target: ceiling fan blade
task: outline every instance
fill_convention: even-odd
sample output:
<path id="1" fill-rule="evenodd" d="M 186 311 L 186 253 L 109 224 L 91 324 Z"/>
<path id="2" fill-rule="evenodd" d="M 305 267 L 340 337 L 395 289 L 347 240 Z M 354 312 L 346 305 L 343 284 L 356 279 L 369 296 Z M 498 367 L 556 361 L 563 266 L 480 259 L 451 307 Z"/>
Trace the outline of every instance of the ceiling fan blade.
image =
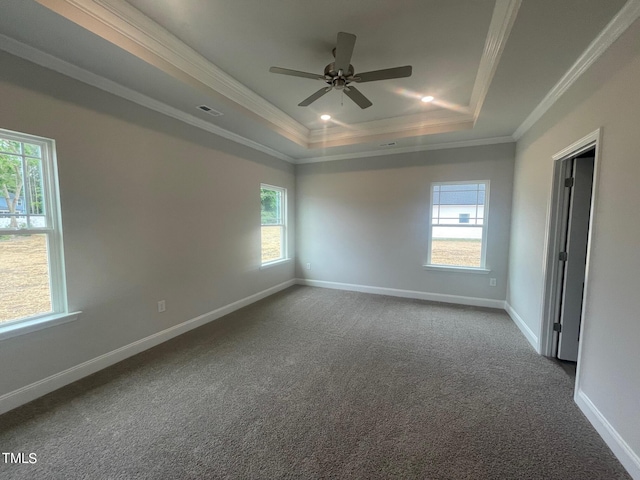
<path id="1" fill-rule="evenodd" d="M 344 89 L 345 94 L 352 100 L 361 108 L 364 109 L 370 107 L 372 104 L 367 97 L 366 97 L 358 90 L 354 86 L 349 86 Z"/>
<path id="2" fill-rule="evenodd" d="M 302 106 L 305 107 L 309 105 L 317 100 L 328 92 L 333 88 L 331 87 L 326 87 L 319 90 L 298 104 L 298 106 Z"/>
<path id="3" fill-rule="evenodd" d="M 412 66 L 401 66 L 403 67 L 398 67 L 361 73 L 355 75 L 354 81 L 359 83 L 391 79 L 408 77 L 412 75 Z"/>
<path id="4" fill-rule="evenodd" d="M 346 74 L 348 71 L 355 44 L 356 39 L 355 35 L 343 32 L 339 32 L 337 36 L 337 43 L 335 53 L 335 70 L 337 71 L 341 70 Z"/>
<path id="5" fill-rule="evenodd" d="M 272 67 L 268 70 L 273 73 L 312 79 L 317 79 L 324 80 L 324 76 L 316 74 L 304 72 L 288 69 L 277 67 Z"/>

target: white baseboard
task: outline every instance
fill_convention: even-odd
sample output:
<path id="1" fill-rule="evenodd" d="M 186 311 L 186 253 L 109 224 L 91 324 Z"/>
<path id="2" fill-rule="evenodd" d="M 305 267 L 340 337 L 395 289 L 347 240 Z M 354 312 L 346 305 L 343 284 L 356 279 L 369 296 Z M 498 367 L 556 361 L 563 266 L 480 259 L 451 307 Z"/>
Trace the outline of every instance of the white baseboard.
<path id="1" fill-rule="evenodd" d="M 491 299 L 442 294 L 408 290 L 352 284 L 324 281 L 304 279 L 297 279 L 297 283 L 301 285 L 351 291 L 392 296 L 441 302 L 448 303 L 504 309 L 504 301 Z"/>
<path id="2" fill-rule="evenodd" d="M 97 357 L 6 394 L 0 396 L 0 414 L 4 413 L 53 391 L 123 360 L 173 338 L 188 331 L 203 325 L 248 305 L 296 284 L 297 280 L 293 279 L 280 284 L 179 324 Z"/>
<path id="3" fill-rule="evenodd" d="M 584 414 L 618 459 L 632 477 L 637 480 L 640 480 L 640 456 L 635 452 L 631 448 L 582 390 L 579 389 L 575 391 L 574 400 Z"/>
<path id="4" fill-rule="evenodd" d="M 518 314 L 509 303 L 505 301 L 504 304 L 505 304 L 504 308 L 516 325 L 520 330 L 539 355 L 541 352 L 539 339 Z"/>

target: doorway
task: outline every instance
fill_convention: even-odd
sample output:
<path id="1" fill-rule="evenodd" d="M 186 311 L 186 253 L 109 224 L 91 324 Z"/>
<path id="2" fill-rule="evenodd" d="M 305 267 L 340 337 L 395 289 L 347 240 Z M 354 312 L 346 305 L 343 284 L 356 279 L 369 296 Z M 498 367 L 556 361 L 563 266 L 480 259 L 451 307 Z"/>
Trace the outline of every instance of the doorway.
<path id="1" fill-rule="evenodd" d="M 588 237 L 590 220 L 593 179 L 595 160 L 595 146 L 583 153 L 563 160 L 560 168 L 565 172 L 565 179 L 562 217 L 560 251 L 558 256 L 559 274 L 557 283 L 559 304 L 553 325 L 554 333 L 554 356 L 563 361 L 577 362 L 579 341 L 584 294 Z"/>
<path id="2" fill-rule="evenodd" d="M 549 223 L 547 253 L 547 266 L 545 277 L 545 288 L 544 317 L 540 333 L 542 354 L 567 362 L 579 363 L 580 335 L 583 328 L 584 311 L 588 273 L 590 237 L 593 220 L 593 210 L 598 160 L 598 146 L 600 134 L 598 130 L 568 147 L 554 156 L 554 181 L 549 213 Z"/>

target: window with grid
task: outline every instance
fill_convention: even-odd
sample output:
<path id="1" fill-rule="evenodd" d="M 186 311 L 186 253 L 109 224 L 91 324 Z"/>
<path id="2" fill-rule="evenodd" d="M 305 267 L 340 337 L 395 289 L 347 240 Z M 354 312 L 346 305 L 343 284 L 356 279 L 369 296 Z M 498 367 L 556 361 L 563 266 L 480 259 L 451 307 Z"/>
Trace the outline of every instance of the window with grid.
<path id="1" fill-rule="evenodd" d="M 485 268 L 487 210 L 489 190 L 489 181 L 475 181 L 471 182 L 446 182 L 432 184 L 431 193 L 431 221 L 429 234 L 428 265 L 473 268 Z"/>
<path id="2" fill-rule="evenodd" d="M 0 331 L 5 326 L 56 314 L 66 313 L 67 309 L 63 267 L 62 239 L 57 184 L 54 144 L 52 140 L 0 129 Z"/>
<path id="3" fill-rule="evenodd" d="M 279 187 L 269 185 L 261 184 L 261 257 L 263 265 L 286 259 L 286 189 Z"/>

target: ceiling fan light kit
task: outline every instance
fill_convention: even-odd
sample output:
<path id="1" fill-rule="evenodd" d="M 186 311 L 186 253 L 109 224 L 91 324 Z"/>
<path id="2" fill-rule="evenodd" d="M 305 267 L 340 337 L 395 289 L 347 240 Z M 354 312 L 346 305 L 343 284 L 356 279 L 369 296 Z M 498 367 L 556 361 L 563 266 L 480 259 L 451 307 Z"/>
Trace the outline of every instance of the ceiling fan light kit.
<path id="1" fill-rule="evenodd" d="M 408 77 L 412 75 L 412 65 L 404 66 L 367 72 L 356 74 L 353 65 L 350 63 L 357 37 L 351 33 L 339 32 L 337 36 L 337 44 L 333 51 L 334 61 L 326 66 L 322 75 L 276 67 L 271 67 L 269 72 L 280 74 L 324 81 L 328 86 L 322 88 L 298 104 L 299 106 L 306 107 L 320 98 L 333 89 L 341 90 L 355 103 L 362 109 L 370 107 L 372 102 L 350 83 L 360 83 Z"/>

